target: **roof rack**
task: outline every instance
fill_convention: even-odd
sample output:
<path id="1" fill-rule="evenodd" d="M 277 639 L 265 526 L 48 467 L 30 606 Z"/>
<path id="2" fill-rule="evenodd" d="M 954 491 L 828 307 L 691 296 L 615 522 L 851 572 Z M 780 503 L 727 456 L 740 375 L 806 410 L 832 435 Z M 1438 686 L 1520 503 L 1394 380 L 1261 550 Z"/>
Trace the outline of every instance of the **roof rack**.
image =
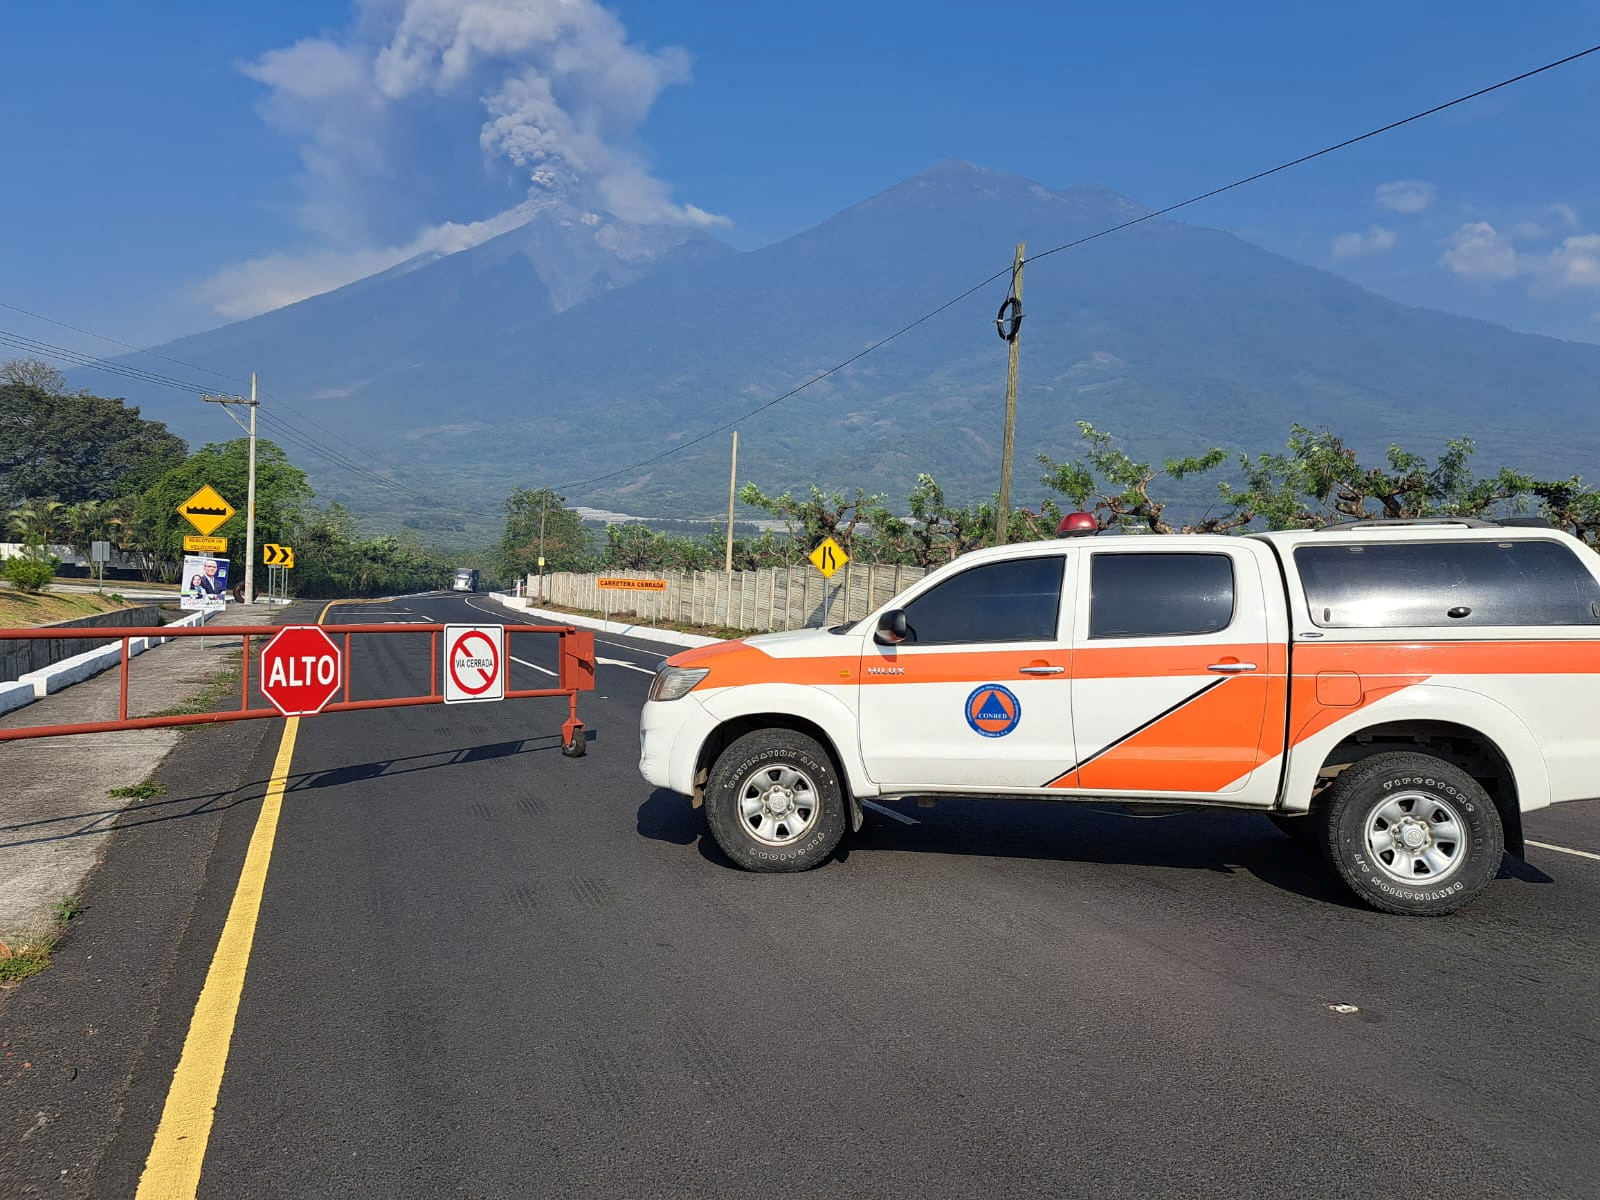
<path id="1" fill-rule="evenodd" d="M 1458 526 L 1470 528 L 1494 528 L 1503 523 L 1475 518 L 1441 517 L 1409 518 L 1376 518 L 1356 519 L 1334 523 L 1320 527 L 1316 532 L 1331 532 L 1365 528 L 1388 528 L 1422 526 Z"/>
<path id="2" fill-rule="evenodd" d="M 1529 527 L 1549 529 L 1553 527 L 1547 519 L 1537 516 L 1509 516 L 1492 520 L 1451 516 L 1438 516 L 1419 518 L 1370 518 L 1342 521 L 1320 527 L 1316 532 L 1328 532 L 1367 528 L 1371 529 L 1400 527 L 1455 526 L 1471 528 Z"/>

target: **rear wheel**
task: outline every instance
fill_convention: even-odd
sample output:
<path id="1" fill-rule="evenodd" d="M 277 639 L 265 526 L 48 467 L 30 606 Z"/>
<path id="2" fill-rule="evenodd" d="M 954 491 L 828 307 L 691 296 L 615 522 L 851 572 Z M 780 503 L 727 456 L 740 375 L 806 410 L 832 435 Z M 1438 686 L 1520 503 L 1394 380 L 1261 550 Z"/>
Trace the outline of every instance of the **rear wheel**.
<path id="1" fill-rule="evenodd" d="M 846 820 L 843 791 L 830 757 L 812 737 L 785 729 L 768 729 L 745 734 L 729 745 L 715 761 L 707 781 L 704 801 L 709 828 L 718 845 L 731 860 L 744 869 L 765 872 L 802 871 L 827 861 L 843 836 Z"/>
<path id="2" fill-rule="evenodd" d="M 1382 911 L 1406 915 L 1444 915 L 1458 910 L 1477 896 L 1497 873 L 1503 856 L 1503 830 L 1497 809 L 1483 788 L 1463 770 L 1428 755 L 1407 752 L 1376 754 L 1343 771 L 1328 790 L 1323 823 L 1324 850 L 1334 871 L 1363 902 Z"/>

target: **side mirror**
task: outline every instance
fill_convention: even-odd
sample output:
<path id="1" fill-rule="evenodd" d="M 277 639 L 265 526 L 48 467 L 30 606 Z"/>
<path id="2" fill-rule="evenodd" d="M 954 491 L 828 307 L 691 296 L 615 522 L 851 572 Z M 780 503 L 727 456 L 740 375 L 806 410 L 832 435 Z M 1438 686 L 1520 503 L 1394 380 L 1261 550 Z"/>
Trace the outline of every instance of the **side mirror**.
<path id="1" fill-rule="evenodd" d="M 894 609 L 886 612 L 880 616 L 873 639 L 880 645 L 895 645 L 905 640 L 910 635 L 905 611 L 901 609 Z"/>

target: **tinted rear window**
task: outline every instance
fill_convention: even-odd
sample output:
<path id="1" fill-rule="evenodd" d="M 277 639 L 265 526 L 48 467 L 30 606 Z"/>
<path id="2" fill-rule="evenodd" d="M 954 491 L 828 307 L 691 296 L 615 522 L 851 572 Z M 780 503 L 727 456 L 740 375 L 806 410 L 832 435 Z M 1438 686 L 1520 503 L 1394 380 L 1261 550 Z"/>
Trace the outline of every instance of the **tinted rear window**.
<path id="1" fill-rule="evenodd" d="M 1223 554 L 1165 552 L 1161 553 L 1100 553 L 1091 557 L 1091 585 L 1090 638 L 1197 636 L 1219 632 L 1231 624 L 1234 608 L 1234 584 L 1232 560 Z"/>
<path id="2" fill-rule="evenodd" d="M 1347 545 L 1301 545 L 1293 553 L 1305 589 L 1310 617 L 1318 626 L 1333 628 L 1588 625 L 1600 625 L 1600 586 L 1568 546 L 1554 541 L 1524 540 L 1509 542 L 1472 541 Z"/>

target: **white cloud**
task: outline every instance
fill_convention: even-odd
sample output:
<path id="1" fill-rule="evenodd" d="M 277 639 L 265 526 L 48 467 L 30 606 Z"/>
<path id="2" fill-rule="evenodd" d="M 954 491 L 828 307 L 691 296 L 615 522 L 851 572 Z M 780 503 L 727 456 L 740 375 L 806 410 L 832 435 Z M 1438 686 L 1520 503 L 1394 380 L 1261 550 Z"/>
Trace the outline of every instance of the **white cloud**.
<path id="1" fill-rule="evenodd" d="M 1569 236 L 1553 248 L 1540 252 L 1518 250 L 1514 235 L 1498 231 L 1488 222 L 1472 222 L 1460 226 L 1448 240 L 1440 261 L 1462 278 L 1481 280 L 1528 279 L 1533 292 L 1547 294 L 1568 290 L 1600 290 L 1600 234 L 1590 233 Z"/>
<path id="2" fill-rule="evenodd" d="M 1412 214 L 1422 212 L 1431 206 L 1435 198 L 1435 189 L 1432 184 L 1422 180 L 1404 179 L 1381 183 L 1375 188 L 1374 199 L 1380 206 L 1399 213 Z"/>
<path id="3" fill-rule="evenodd" d="M 1518 257 L 1511 239 L 1486 222 L 1472 222 L 1461 225 L 1449 240 L 1440 261 L 1460 277 L 1471 279 L 1507 279 L 1518 274 Z"/>
<path id="4" fill-rule="evenodd" d="M 1389 250 L 1397 243 L 1397 236 L 1393 231 L 1374 225 L 1368 233 L 1348 232 L 1340 235 L 1334 239 L 1331 249 L 1332 256 L 1336 259 L 1377 253 Z"/>
<path id="5" fill-rule="evenodd" d="M 1567 238 L 1546 258 L 1550 274 L 1546 285 L 1557 288 L 1564 287 L 1600 289 L 1600 234 L 1587 234 Z"/>
<path id="6" fill-rule="evenodd" d="M 652 52 L 631 43 L 619 19 L 595 0 L 359 0 L 351 30 L 309 39 L 266 53 L 239 69 L 268 89 L 260 108 L 267 121 L 298 143 L 302 167 L 299 221 L 317 243 L 304 252 L 274 254 L 224 268 L 199 288 L 223 316 L 241 316 L 325 290 L 420 253 L 466 248 L 530 215 L 520 206 L 473 225 L 400 223 L 396 236 L 396 199 L 437 170 L 417 134 L 460 112 L 463 138 L 474 138 L 487 160 L 524 177 L 529 200 L 558 199 L 634 222 L 714 227 L 730 224 L 726 218 L 673 199 L 671 187 L 655 175 L 634 136 L 664 88 L 690 80 L 690 57 L 678 47 Z"/>

